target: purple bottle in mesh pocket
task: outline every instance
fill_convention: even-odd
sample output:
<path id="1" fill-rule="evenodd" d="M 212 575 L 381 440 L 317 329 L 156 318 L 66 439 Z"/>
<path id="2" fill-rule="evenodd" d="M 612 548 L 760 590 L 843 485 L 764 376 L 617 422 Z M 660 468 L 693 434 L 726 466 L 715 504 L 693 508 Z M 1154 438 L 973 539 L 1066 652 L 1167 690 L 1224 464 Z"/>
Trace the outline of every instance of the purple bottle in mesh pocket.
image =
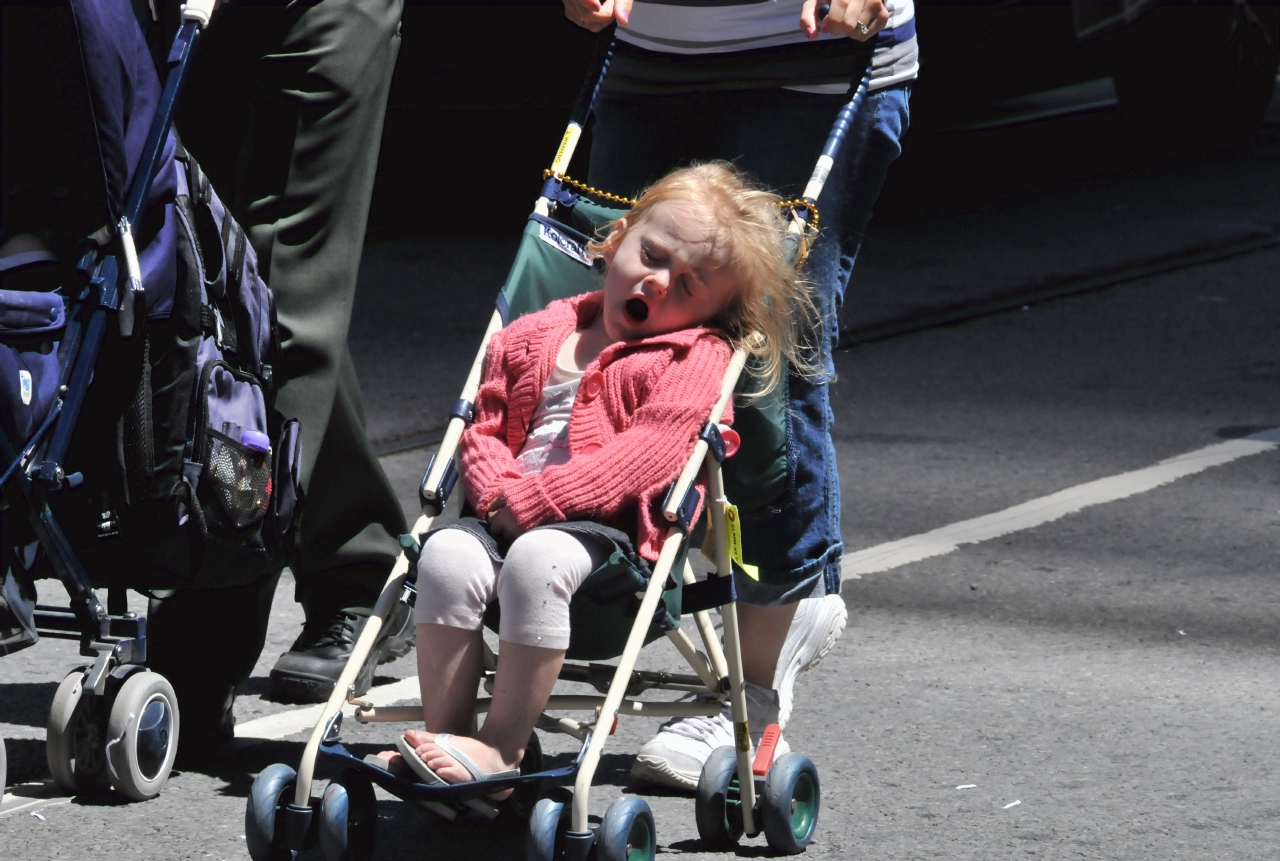
<path id="1" fill-rule="evenodd" d="M 270 437 L 265 433 L 250 429 L 243 429 L 240 438 L 240 443 L 243 447 L 260 453 L 265 455 L 270 453 Z"/>

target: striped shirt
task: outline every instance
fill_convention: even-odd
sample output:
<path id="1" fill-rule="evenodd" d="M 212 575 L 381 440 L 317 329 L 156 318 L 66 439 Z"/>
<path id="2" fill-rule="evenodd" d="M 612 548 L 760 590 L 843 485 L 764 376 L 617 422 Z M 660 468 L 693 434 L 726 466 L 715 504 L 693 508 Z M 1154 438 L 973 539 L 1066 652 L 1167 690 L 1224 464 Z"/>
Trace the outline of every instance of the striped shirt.
<path id="1" fill-rule="evenodd" d="M 671 0 L 658 2 L 636 0 L 627 27 L 618 27 L 615 57 L 604 85 L 606 90 L 635 93 L 660 93 L 776 87 L 819 93 L 846 93 L 859 55 L 867 47 L 845 36 L 823 34 L 811 43 L 799 24 L 803 0 Z M 914 79 L 919 71 L 913 0 L 884 0 L 890 15 L 886 28 L 878 34 L 872 59 L 870 89 L 876 90 Z"/>

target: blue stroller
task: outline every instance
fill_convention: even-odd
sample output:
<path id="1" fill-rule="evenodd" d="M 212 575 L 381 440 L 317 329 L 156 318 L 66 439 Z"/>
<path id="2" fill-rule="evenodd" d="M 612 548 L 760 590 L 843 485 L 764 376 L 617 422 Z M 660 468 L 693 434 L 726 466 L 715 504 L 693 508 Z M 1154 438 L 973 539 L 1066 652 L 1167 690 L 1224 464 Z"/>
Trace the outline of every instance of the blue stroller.
<path id="1" fill-rule="evenodd" d="M 72 0 L 66 5 L 4 6 L 5 188 L 4 256 L 0 261 L 0 626 L 0 655 L 34 644 L 40 636 L 76 640 L 90 664 L 70 673 L 58 687 L 48 721 L 47 760 L 53 779 L 67 792 L 105 790 L 134 801 L 156 796 L 168 778 L 177 749 L 180 707 L 169 681 L 147 668 L 147 620 L 127 610 L 126 589 L 142 591 L 237 585 L 263 576 L 278 565 L 298 510 L 298 425 L 274 412 L 271 368 L 277 349 L 273 304 L 246 238 L 172 129 L 172 119 L 196 42 L 212 11 L 214 0 L 188 3 L 170 54 L 163 88 L 139 26 L 128 4 Z M 36 604 L 33 580 L 49 576 L 60 580 L 70 597 L 67 607 Z M 65 183 L 52 196 L 82 205 L 63 207 L 57 230 L 41 230 L 51 219 L 42 187 L 52 176 Z M 105 607 L 94 590 L 107 589 Z M 88 239 L 65 243 L 67 233 Z"/>
<path id="2" fill-rule="evenodd" d="M 723 701 L 729 701 L 737 744 L 715 750 L 703 768 L 694 805 L 699 835 L 710 847 L 732 848 L 741 837 L 764 835 L 773 851 L 802 853 L 814 834 L 820 809 L 819 773 L 811 760 L 797 752 L 775 757 L 778 728 L 768 727 L 757 750 L 748 729 L 733 575 L 737 508 L 726 499 L 726 486 L 733 488 L 733 501 L 748 510 L 776 499 L 786 478 L 776 461 L 785 455 L 780 398 L 735 410 L 736 433 L 718 425 L 746 362 L 745 352 L 736 351 L 722 381 L 720 395 L 662 509 L 669 529 L 651 574 L 612 560 L 590 575 L 570 603 L 571 638 L 560 680 L 592 685 L 600 695 L 552 695 L 545 711 L 589 712 L 588 720 L 542 714 L 536 729 L 573 736 L 582 743 L 576 758 L 564 767 L 544 769 L 536 732 L 526 748 L 520 776 L 445 786 L 408 781 L 353 755 L 341 742 L 344 713 L 359 722 L 422 721 L 421 707 L 376 707 L 347 694 L 382 624 L 398 603 L 413 603 L 420 542 L 442 510 L 458 478 L 454 454 L 472 413 L 489 339 L 509 322 L 558 298 L 598 289 L 602 270 L 585 251 L 586 242 L 632 202 L 576 183 L 565 174 L 612 56 L 612 32 L 599 38 L 592 69 L 551 167 L 438 453 L 431 458 L 419 490 L 424 514 L 401 540 L 403 551 L 311 735 L 297 769 L 281 763 L 267 767 L 255 779 L 246 808 L 246 840 L 253 861 L 285 859 L 318 843 L 326 861 L 351 861 L 373 857 L 377 813 L 373 784 L 449 822 L 465 817 L 493 820 L 500 810 L 485 797 L 509 788 L 528 814 L 526 857 L 537 861 L 653 859 L 658 848 L 653 814 L 642 797 L 623 794 L 596 823 L 588 816 L 591 785 L 612 725 L 620 715 L 669 717 L 719 714 Z M 858 73 L 852 100 L 841 110 L 802 198 L 788 202 L 796 263 L 802 262 L 826 175 L 866 93 L 865 74 Z M 698 582 L 687 559 L 698 501 L 695 479 L 705 469 L 715 572 Z M 685 673 L 638 671 L 635 667 L 641 646 L 665 635 L 691 668 Z M 318 757 L 325 757 L 335 773 L 320 798 L 312 798 Z M 637 697 L 649 689 L 706 695 L 692 701 L 662 702 Z M 491 690 L 498 657 L 486 646 L 484 685 Z M 707 613 L 718 606 L 723 620 L 723 647 Z M 700 650 L 681 623 L 691 620 L 702 641 Z M 475 712 L 485 713 L 491 700 L 480 698 Z M 618 664 L 585 663 L 618 656 Z"/>

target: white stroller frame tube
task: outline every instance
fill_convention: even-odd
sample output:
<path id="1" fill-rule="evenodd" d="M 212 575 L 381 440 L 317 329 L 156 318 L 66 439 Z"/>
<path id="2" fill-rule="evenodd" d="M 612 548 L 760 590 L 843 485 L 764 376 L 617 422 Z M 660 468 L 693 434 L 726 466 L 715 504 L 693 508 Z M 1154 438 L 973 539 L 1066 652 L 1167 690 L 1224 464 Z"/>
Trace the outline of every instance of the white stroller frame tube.
<path id="1" fill-rule="evenodd" d="M 583 129 L 582 125 L 577 122 L 570 122 L 567 127 L 550 169 L 552 175 L 556 177 L 563 177 L 572 158 L 582 135 Z M 535 204 L 534 212 L 545 217 L 550 216 L 551 206 L 551 201 L 546 197 L 540 195 Z"/>
<path id="2" fill-rule="evenodd" d="M 755 788 L 752 770 L 753 752 L 748 718 L 736 606 L 736 602 L 721 606 L 725 658 L 729 668 L 731 717 L 734 727 L 739 793 L 744 832 L 748 837 L 759 833 L 754 824 Z M 709 506 L 716 537 L 716 576 L 732 576 L 730 553 L 726 537 L 728 533 L 723 507 L 714 504 Z M 707 479 L 708 495 L 713 502 L 725 502 L 723 480 L 719 463 L 711 459 L 707 465 Z"/>
<path id="3" fill-rule="evenodd" d="M 423 483 L 423 495 L 438 505 L 443 501 L 435 499 L 436 490 L 455 453 L 461 437 L 467 426 L 467 421 L 458 417 L 452 417 L 449 422 L 437 456 Z M 461 398 L 472 403 L 477 393 L 489 343 L 493 335 L 503 328 L 501 313 L 495 310 L 485 332 L 462 391 Z M 426 528 L 419 530 L 415 524 L 414 534 L 420 535 Z"/>
<path id="4" fill-rule="evenodd" d="M 690 487 L 693 483 L 709 449 L 708 443 L 700 438 L 695 444 L 693 452 L 679 476 L 664 508 L 663 512 L 666 519 L 674 524 L 677 520 L 679 507 Z M 745 350 L 739 348 L 734 351 L 721 384 L 720 396 L 708 419 L 709 423 L 719 423 L 730 401 L 747 358 Z"/>
<path id="5" fill-rule="evenodd" d="M 649 581 L 612 681 L 596 722 L 595 727 L 575 780 L 570 830 L 580 833 L 588 832 L 589 793 L 596 768 L 611 726 L 626 692 L 627 685 L 664 588 L 667 577 L 679 552 L 684 535 L 673 526 L 668 532 Z"/>
<path id="6" fill-rule="evenodd" d="M 575 780 L 569 830 L 579 833 L 587 833 L 590 787 L 611 725 L 622 703 L 631 674 L 667 579 L 685 536 L 675 527 L 670 527 L 647 586 Z M 725 624 L 725 643 L 730 690 L 732 715 L 739 736 L 738 757 L 745 832 L 750 835 L 757 833 L 751 809 L 755 802 L 755 789 L 751 774 L 751 745 L 747 725 L 746 706 L 736 614 L 733 603 L 721 608 Z M 708 444 L 700 438 L 673 488 L 665 514 L 668 520 L 675 522 L 677 509 L 706 458 Z M 720 395 L 708 418 L 710 423 L 718 423 L 727 408 L 746 360 L 745 350 L 736 349 L 722 381 Z M 715 506 L 711 506 L 712 528 L 717 530 L 717 576 L 731 576 L 724 519 Z M 709 494 L 712 499 L 724 498 L 718 462 L 707 461 Z M 707 648 L 715 655 L 713 634 Z M 746 751 L 741 748 L 741 738 L 746 739 Z"/>
<path id="7" fill-rule="evenodd" d="M 340 711 L 347 698 L 348 690 L 362 669 L 385 620 L 398 600 L 408 572 L 408 557 L 402 552 L 399 556 L 383 587 L 372 613 L 356 642 L 315 727 L 308 741 L 298 768 L 294 803 L 305 808 L 310 802 L 314 768 L 320 744 L 331 718 Z M 429 529 L 431 518 L 423 516 L 415 525 L 415 531 Z"/>

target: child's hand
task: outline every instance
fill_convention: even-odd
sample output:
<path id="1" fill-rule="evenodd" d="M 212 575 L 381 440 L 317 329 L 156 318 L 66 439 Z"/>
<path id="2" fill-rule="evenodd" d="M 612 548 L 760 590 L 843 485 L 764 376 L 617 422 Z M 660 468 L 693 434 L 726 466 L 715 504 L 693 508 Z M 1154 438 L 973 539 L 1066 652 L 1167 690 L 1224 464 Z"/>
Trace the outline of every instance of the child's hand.
<path id="1" fill-rule="evenodd" d="M 816 39 L 819 33 L 846 35 L 858 41 L 867 41 L 886 26 L 889 19 L 889 13 L 882 0 L 832 0 L 826 15 L 820 22 L 817 18 L 818 0 L 806 0 L 802 7 L 800 19 L 801 26 L 810 40 Z"/>
<path id="2" fill-rule="evenodd" d="M 509 508 L 504 506 L 496 511 L 491 511 L 488 517 L 489 531 L 492 536 L 500 542 L 509 543 L 513 541 L 524 532 Z"/>

